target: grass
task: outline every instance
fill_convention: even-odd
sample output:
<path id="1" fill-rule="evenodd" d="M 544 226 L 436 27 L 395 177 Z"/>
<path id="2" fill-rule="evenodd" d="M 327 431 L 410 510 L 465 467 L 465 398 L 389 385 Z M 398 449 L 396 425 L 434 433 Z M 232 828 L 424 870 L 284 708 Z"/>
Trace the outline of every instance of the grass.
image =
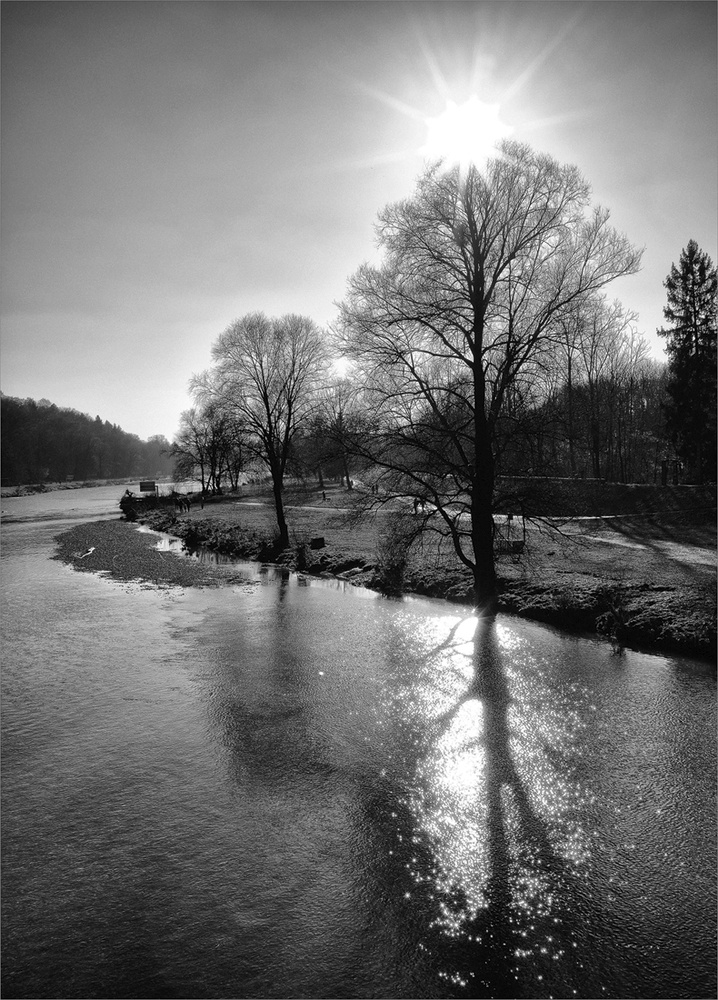
<path id="1" fill-rule="evenodd" d="M 543 520 L 529 526 L 522 556 L 499 556 L 500 606 L 504 611 L 571 629 L 600 631 L 617 643 L 652 649 L 679 650 L 713 658 L 716 647 L 716 514 L 677 509 L 676 490 L 669 491 L 666 511 L 603 518 Z M 280 561 L 309 574 L 330 573 L 388 592 L 403 591 L 473 603 L 472 578 L 448 544 L 432 534 L 423 535 L 406 554 L 396 536 L 388 540 L 391 519 L 385 514 L 356 518 L 356 493 L 331 485 L 323 491 L 307 486 L 290 486 L 285 495 L 291 547 L 280 555 L 274 544 L 276 525 L 271 495 L 266 488 L 252 487 L 205 503 L 204 510 L 195 505 L 189 514 L 176 514 L 170 507 L 151 516 L 147 523 L 221 552 L 270 561 Z M 611 510 L 620 505 L 615 488 L 611 487 Z M 322 548 L 311 548 L 311 539 L 324 539 Z M 649 504 L 655 509 L 660 493 L 654 491 Z M 629 510 L 636 510 L 634 486 Z M 77 568 L 92 569 L 91 561 Z"/>

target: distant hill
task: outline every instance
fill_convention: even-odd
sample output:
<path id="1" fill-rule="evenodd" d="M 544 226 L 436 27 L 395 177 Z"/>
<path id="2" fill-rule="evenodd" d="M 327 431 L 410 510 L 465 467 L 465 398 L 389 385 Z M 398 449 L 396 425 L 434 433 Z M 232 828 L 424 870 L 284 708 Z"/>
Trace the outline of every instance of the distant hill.
<path id="1" fill-rule="evenodd" d="M 145 441 L 98 416 L 94 418 L 73 409 L 59 407 L 47 400 L 20 399 L 4 395 L 0 396 L 2 486 L 10 486 L 34 483 L 133 477 L 158 478 L 172 473 L 173 461 L 166 451 L 170 443 L 160 434 Z"/>

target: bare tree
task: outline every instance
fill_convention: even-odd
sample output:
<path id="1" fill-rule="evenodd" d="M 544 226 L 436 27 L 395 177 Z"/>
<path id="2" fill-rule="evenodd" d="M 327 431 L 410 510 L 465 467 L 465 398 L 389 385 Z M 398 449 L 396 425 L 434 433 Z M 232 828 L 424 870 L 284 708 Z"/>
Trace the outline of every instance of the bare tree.
<path id="1" fill-rule="evenodd" d="M 339 468 L 349 490 L 353 489 L 350 472 L 350 463 L 356 459 L 356 444 L 370 434 L 369 423 L 357 386 L 348 378 L 338 378 L 327 386 L 320 399 L 322 423 L 327 443 L 335 463 Z"/>
<path id="2" fill-rule="evenodd" d="M 211 431 L 205 414 L 199 408 L 192 408 L 181 413 L 179 429 L 170 448 L 170 454 L 175 460 L 174 473 L 176 478 L 199 479 L 202 491 L 206 490 L 209 480 Z"/>
<path id="3" fill-rule="evenodd" d="M 213 401 L 235 417 L 247 433 L 247 447 L 263 460 L 271 475 L 279 535 L 279 545 L 287 547 L 289 538 L 283 500 L 284 478 L 293 438 L 302 421 L 306 420 L 314 403 L 316 391 L 323 379 L 326 345 L 324 334 L 310 318 L 291 314 L 275 320 L 257 311 L 235 321 L 218 338 L 212 349 L 214 365 L 209 371 L 193 378 L 190 385 L 192 391 L 205 402 Z"/>
<path id="4" fill-rule="evenodd" d="M 348 490 L 352 490 L 352 481 L 350 473 L 350 464 L 354 457 L 353 443 L 356 437 L 361 434 L 366 422 L 364 412 L 357 398 L 357 393 L 352 383 L 347 378 L 334 378 L 317 395 L 315 408 L 311 420 L 303 425 L 301 436 L 296 443 L 293 461 L 299 469 L 310 470 L 317 475 L 319 488 L 324 489 L 324 475 L 339 476 L 346 481 Z"/>
<path id="5" fill-rule="evenodd" d="M 222 461 L 221 472 L 229 477 L 231 489 L 236 490 L 239 486 L 239 477 L 247 465 L 247 450 L 245 446 L 245 431 L 240 421 L 228 414 L 222 422 L 221 447 L 221 457 Z"/>
<path id="6" fill-rule="evenodd" d="M 557 324 L 560 336 L 561 352 L 565 366 L 565 435 L 568 447 L 569 467 L 571 475 L 575 476 L 577 472 L 576 447 L 575 384 L 580 378 L 580 349 L 584 325 L 584 314 L 588 298 L 574 300 L 562 313 L 558 318 Z"/>
<path id="7" fill-rule="evenodd" d="M 498 426 L 513 393 L 555 361 L 558 317 L 576 300 L 639 268 L 640 253 L 609 225 L 609 212 L 597 207 L 589 211 L 590 189 L 575 167 L 562 165 L 524 145 L 506 141 L 482 173 L 473 165 L 465 172 L 434 165 L 423 174 L 413 197 L 389 206 L 380 215 L 376 233 L 385 258 L 379 267 L 363 265 L 350 280 L 348 294 L 341 308 L 339 331 L 344 354 L 353 359 L 382 429 L 372 447 L 373 460 L 392 472 L 397 494 L 413 489 L 433 505 L 435 527 L 452 538 L 457 557 L 472 570 L 478 606 L 493 611 L 496 600 L 492 510 Z"/>
<path id="8" fill-rule="evenodd" d="M 617 300 L 609 304 L 604 296 L 594 295 L 587 298 L 572 312 L 570 328 L 562 323 L 562 331 L 570 330 L 570 340 L 564 342 L 564 349 L 570 341 L 574 357 L 572 391 L 577 383 L 585 386 L 588 405 L 588 447 L 591 458 L 592 475 L 596 478 L 613 477 L 611 468 L 614 448 L 616 394 L 629 356 L 637 364 L 647 350 L 635 333 L 636 314 L 628 311 Z M 604 455 L 608 469 L 601 463 Z"/>

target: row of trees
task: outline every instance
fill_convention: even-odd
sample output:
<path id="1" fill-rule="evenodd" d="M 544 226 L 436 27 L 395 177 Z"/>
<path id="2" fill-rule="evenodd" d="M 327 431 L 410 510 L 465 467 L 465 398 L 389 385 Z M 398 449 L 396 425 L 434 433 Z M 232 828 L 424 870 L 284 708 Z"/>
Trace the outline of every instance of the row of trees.
<path id="1" fill-rule="evenodd" d="M 518 408 L 511 399 L 503 420 L 514 422 L 514 436 L 507 435 L 506 453 L 499 464 L 499 471 L 517 471 L 522 464 L 534 473 L 562 476 L 580 476 L 624 482 L 648 482 L 655 479 L 658 467 L 670 446 L 665 434 L 663 409 L 666 381 L 665 366 L 650 359 L 645 340 L 636 333 L 634 315 L 626 312 L 619 302 L 609 303 L 604 296 L 592 296 L 578 302 L 559 319 L 554 363 L 540 384 L 533 383 L 531 400 L 522 399 Z"/>
<path id="2" fill-rule="evenodd" d="M 535 383 L 529 396 L 511 392 L 496 443 L 498 474 L 578 476 L 625 482 L 651 482 L 659 475 L 661 461 L 671 447 L 665 433 L 666 366 L 650 359 L 645 342 L 626 321 L 620 304 L 596 300 L 587 329 L 575 327 L 563 357 L 558 353 L 555 367 L 540 386 Z M 333 378 L 328 370 L 285 450 L 285 466 L 294 476 L 315 477 L 321 490 L 325 477 L 340 477 L 351 485 L 351 477 L 370 460 L 360 462 L 355 444 L 370 433 L 371 423 L 356 383 L 346 378 Z M 199 404 L 184 413 L 172 450 L 177 459 L 175 473 L 178 478 L 196 478 L 204 491 L 221 492 L 223 486 L 236 486 L 240 472 L 262 462 L 263 445 L 235 415 L 237 409 L 211 392 L 212 371 L 194 380 Z"/>
<path id="3" fill-rule="evenodd" d="M 92 418 L 73 409 L 60 408 L 47 400 L 19 399 L 3 395 L 0 401 L 2 426 L 2 481 L 5 486 L 50 481 L 82 480 L 170 475 L 172 470 L 169 441 L 161 434 L 145 441 L 98 417 Z"/>
<path id="4" fill-rule="evenodd" d="M 227 407 L 223 409 L 211 403 L 203 407 L 190 409 L 182 414 L 180 429 L 170 449 L 170 454 L 175 460 L 174 472 L 176 479 L 198 479 L 203 493 L 222 493 L 222 482 L 229 482 L 230 488 L 236 489 L 246 464 L 243 426 Z"/>
<path id="5" fill-rule="evenodd" d="M 496 477 L 501 473 L 569 474 L 639 481 L 649 479 L 669 446 L 676 448 L 698 481 L 715 474 L 715 420 L 712 425 L 713 465 L 708 458 L 711 427 L 705 411 L 715 397 L 715 269 L 693 243 L 687 250 L 695 290 L 687 291 L 687 262 L 668 277 L 669 365 L 651 363 L 632 316 L 602 291 L 613 279 L 637 271 L 641 254 L 609 224 L 608 211 L 590 205 L 589 188 L 578 171 L 517 143 L 505 142 L 484 169 L 432 166 L 420 177 L 414 196 L 387 207 L 380 215 L 376 235 L 384 257 L 378 266 L 363 265 L 352 278 L 331 338 L 305 317 L 290 315 L 275 320 L 255 312 L 233 323 L 213 345 L 213 368 L 191 380 L 198 407 L 186 414 L 174 448 L 186 473 L 194 460 L 204 484 L 229 473 L 231 441 L 237 463 L 258 456 L 271 474 L 281 543 L 289 543 L 282 497 L 284 476 L 292 466 L 316 470 L 339 464 L 349 483 L 348 463 L 371 469 L 382 490 L 368 494 L 374 506 L 418 497 L 428 503 L 425 526 L 449 538 L 459 559 L 472 570 L 478 605 L 491 610 L 496 596 L 493 513 Z M 347 379 L 332 378 L 332 356 L 348 361 Z M 215 431 L 222 444 L 212 464 L 207 444 Z"/>

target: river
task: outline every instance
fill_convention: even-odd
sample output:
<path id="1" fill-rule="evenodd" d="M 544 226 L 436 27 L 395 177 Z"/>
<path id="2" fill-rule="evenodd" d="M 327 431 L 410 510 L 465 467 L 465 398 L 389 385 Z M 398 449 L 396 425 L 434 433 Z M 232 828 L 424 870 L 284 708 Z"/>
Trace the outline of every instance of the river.
<path id="1" fill-rule="evenodd" d="M 715 997 L 716 775 L 715 671 L 697 660 L 613 651 L 610 644 L 501 616 L 490 628 L 450 602 L 384 599 L 370 592 L 246 566 L 246 582 L 217 590 L 162 590 L 84 574 L 50 559 L 55 535 L 78 520 L 114 516 L 121 487 L 106 487 L 3 500 L 2 832 L 3 997 L 105 998 L 436 997 Z"/>

